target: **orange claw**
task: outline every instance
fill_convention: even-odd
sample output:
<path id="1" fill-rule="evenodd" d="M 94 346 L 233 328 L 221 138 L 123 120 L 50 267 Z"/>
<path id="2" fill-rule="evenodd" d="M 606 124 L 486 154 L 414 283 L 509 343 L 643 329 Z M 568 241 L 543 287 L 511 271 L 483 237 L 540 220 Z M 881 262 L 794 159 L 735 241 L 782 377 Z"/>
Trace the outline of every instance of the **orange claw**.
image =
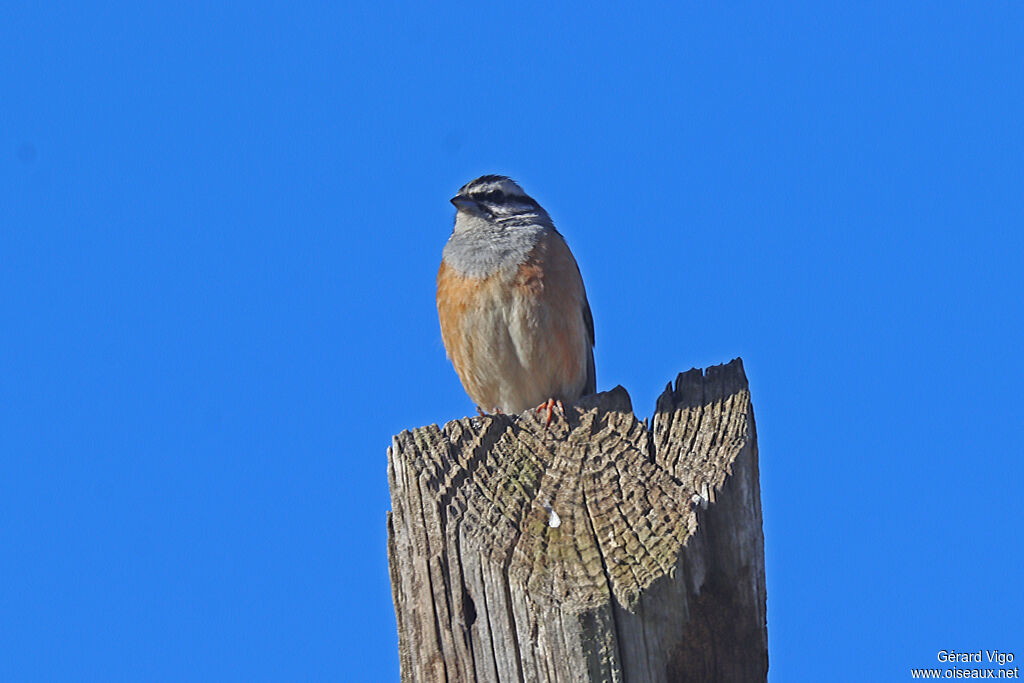
<path id="1" fill-rule="evenodd" d="M 480 417 L 484 417 L 488 415 L 479 405 L 475 407 L 477 412 Z M 503 411 L 498 407 L 494 407 L 492 415 L 504 415 Z"/>
<path id="2" fill-rule="evenodd" d="M 536 413 L 546 409 L 547 413 L 545 424 L 545 427 L 549 426 L 551 422 L 554 407 L 556 406 L 563 416 L 565 415 L 564 406 L 561 400 L 557 400 L 553 398 L 549 398 L 547 401 L 541 404 L 536 409 Z"/>

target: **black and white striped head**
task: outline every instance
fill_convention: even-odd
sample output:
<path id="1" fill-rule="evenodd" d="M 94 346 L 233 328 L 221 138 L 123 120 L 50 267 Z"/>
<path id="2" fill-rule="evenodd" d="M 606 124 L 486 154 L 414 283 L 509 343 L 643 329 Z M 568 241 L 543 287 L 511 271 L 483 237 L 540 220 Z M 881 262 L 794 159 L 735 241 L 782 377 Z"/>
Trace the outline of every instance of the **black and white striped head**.
<path id="1" fill-rule="evenodd" d="M 524 262 L 541 237 L 554 229 L 551 219 L 543 208 L 513 181 L 505 176 L 485 175 L 463 186 L 451 201 L 457 208 L 452 234 L 444 248 L 444 261 L 462 275 L 483 278 L 507 268 L 515 269 Z"/>
<path id="2" fill-rule="evenodd" d="M 464 185 L 450 201 L 455 205 L 459 213 L 494 222 L 504 222 L 509 219 L 526 218 L 539 219 L 550 222 L 547 212 L 515 182 L 508 177 L 497 175 L 484 175 Z"/>

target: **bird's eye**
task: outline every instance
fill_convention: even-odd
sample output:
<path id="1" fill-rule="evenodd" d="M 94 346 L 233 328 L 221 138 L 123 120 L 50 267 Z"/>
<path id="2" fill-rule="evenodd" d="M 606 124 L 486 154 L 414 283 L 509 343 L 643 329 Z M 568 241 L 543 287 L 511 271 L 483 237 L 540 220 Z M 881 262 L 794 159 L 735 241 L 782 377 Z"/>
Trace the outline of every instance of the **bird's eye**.
<path id="1" fill-rule="evenodd" d="M 492 190 L 487 192 L 479 194 L 475 198 L 479 200 L 494 204 L 499 204 L 504 202 L 505 196 L 501 190 Z"/>

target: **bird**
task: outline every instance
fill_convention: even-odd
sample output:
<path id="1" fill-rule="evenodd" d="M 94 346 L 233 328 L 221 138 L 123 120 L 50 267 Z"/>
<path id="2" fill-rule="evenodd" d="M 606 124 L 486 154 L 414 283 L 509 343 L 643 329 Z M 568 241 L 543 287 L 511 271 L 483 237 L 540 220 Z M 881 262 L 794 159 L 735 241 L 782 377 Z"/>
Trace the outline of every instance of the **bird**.
<path id="1" fill-rule="evenodd" d="M 556 229 L 548 213 L 513 180 L 503 175 L 484 175 L 464 185 L 450 201 L 456 208 L 453 230 L 443 250 L 437 278 L 437 306 L 444 347 L 467 394 L 476 403 L 478 412 L 517 414 L 534 407 L 539 411 L 547 407 L 547 423 L 551 422 L 552 408 L 582 397 L 596 392 L 596 373 L 594 359 L 594 322 L 579 268 L 563 236 Z"/>

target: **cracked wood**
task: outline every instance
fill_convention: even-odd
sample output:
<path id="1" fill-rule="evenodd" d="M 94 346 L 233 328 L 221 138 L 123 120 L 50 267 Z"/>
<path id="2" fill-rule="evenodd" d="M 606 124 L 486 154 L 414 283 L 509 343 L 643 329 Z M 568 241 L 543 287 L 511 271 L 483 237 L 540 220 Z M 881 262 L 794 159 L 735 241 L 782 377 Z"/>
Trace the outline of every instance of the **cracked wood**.
<path id="1" fill-rule="evenodd" d="M 767 678 L 764 563 L 756 439 L 750 395 L 740 359 L 728 364 L 684 373 L 659 397 L 650 429 L 633 415 L 629 397 L 622 388 L 582 399 L 546 427 L 534 413 L 466 418 L 397 434 L 387 456 L 393 510 L 388 515 L 389 557 L 403 681 L 755 681 Z"/>

